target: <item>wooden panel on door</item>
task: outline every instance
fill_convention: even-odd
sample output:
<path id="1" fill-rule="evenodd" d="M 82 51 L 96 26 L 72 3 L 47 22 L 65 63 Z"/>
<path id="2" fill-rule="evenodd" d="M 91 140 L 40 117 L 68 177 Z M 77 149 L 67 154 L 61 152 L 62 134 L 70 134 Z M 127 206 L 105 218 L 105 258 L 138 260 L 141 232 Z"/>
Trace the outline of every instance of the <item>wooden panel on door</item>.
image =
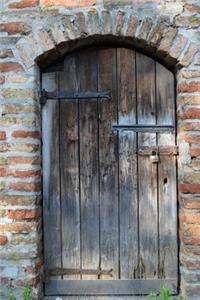
<path id="1" fill-rule="evenodd" d="M 99 267 L 99 195 L 98 152 L 98 130 L 97 99 L 91 99 L 79 102 L 79 122 L 80 154 L 80 182 L 81 204 L 81 254 L 82 260 L 81 267 L 84 269 L 92 269 L 97 270 Z M 97 91 L 97 80 L 98 76 L 97 71 L 97 53 L 95 49 L 94 51 L 82 51 L 79 56 L 78 64 L 79 72 L 79 91 Z M 82 275 L 82 279 L 97 279 L 98 275 Z"/>
<path id="2" fill-rule="evenodd" d="M 62 240 L 62 254 L 63 268 L 68 268 L 75 269 L 80 268 L 81 261 L 80 252 L 80 206 L 79 199 L 80 195 L 79 186 L 79 144 L 78 121 L 78 101 L 73 102 L 68 100 L 60 100 L 60 116 L 59 120 L 60 126 L 60 158 L 61 180 L 61 200 Z M 76 55 L 71 55 L 66 57 L 64 64 L 64 73 L 60 73 L 60 90 L 65 91 L 78 91 L 77 72 L 77 68 Z M 66 275 L 62 278 L 80 278 L 80 275 Z M 70 81 L 69 78 L 69 73 L 70 75 Z"/>
<path id="3" fill-rule="evenodd" d="M 135 278 L 137 265 L 138 253 L 138 235 L 137 194 L 137 173 L 136 134 L 132 131 L 118 131 L 119 147 L 119 207 L 120 249 L 120 278 L 125 279 L 131 279 Z M 128 125 L 135 124 L 136 120 L 136 108 L 135 63 L 135 52 L 128 49 L 120 48 L 117 51 L 117 75 L 118 97 L 118 125 Z"/>
<path id="4" fill-rule="evenodd" d="M 140 278 L 156 278 L 157 274 L 158 258 L 158 242 L 157 198 L 157 164 L 152 164 L 150 160 L 149 156 L 142 156 L 138 155 L 138 180 L 139 214 L 139 252 L 138 269 Z M 151 59 L 141 54 L 137 53 L 136 57 L 137 75 L 137 120 L 139 125 L 155 125 L 156 123 L 155 86 L 155 62 Z M 138 133 L 138 150 L 143 147 L 147 147 L 156 146 L 156 133 Z"/>
<path id="5" fill-rule="evenodd" d="M 60 213 L 61 213 L 60 206 L 60 175 L 59 170 L 60 166 L 59 161 L 59 124 L 58 120 L 59 114 L 59 105 L 58 100 L 48 100 L 42 111 L 42 150 L 43 184 L 43 207 L 44 229 L 44 245 L 45 265 L 46 269 L 53 269 L 61 266 L 62 255 L 61 248 Z M 42 77 L 42 88 L 43 88 L 50 92 L 58 89 L 58 73 L 44 73 Z"/>
<path id="6" fill-rule="evenodd" d="M 160 247 L 159 256 L 159 278 L 177 278 L 178 268 L 177 223 L 177 191 L 176 168 L 176 156 L 170 155 L 172 156 L 160 156 L 158 167 L 158 176 L 159 208 L 158 215 L 159 213 L 159 249 Z M 174 116 L 175 109 L 174 80 L 174 75 L 161 65 L 156 62 L 157 109 L 157 119 L 159 124 L 162 125 L 168 124 L 174 125 L 175 121 L 175 114 Z M 158 134 L 158 146 L 166 147 L 175 145 L 175 132 L 165 134 Z"/>
<path id="7" fill-rule="evenodd" d="M 102 101 L 99 105 L 99 148 L 100 170 L 100 221 L 101 225 L 100 234 L 100 261 L 102 269 L 113 269 L 113 278 L 116 279 L 119 275 L 119 246 L 118 201 L 118 148 L 117 135 L 112 130 L 112 125 L 117 122 L 117 106 L 116 83 L 116 49 L 105 49 L 99 50 L 98 59 L 98 90 L 112 90 L 112 97 L 111 101 Z M 107 276 L 102 275 L 101 279 L 108 279 Z"/>

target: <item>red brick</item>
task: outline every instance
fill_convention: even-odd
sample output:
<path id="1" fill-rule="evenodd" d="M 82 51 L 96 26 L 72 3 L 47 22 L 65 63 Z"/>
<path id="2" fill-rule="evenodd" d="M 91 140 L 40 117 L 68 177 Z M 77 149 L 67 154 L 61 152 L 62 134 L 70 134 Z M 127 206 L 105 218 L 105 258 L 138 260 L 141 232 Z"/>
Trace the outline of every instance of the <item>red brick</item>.
<path id="1" fill-rule="evenodd" d="M 47 7 L 52 6 L 61 6 L 74 7 L 72 6 L 79 7 L 90 6 L 96 4 L 96 0 L 41 0 L 41 3 L 42 5 Z"/>
<path id="2" fill-rule="evenodd" d="M 6 138 L 6 132 L 4 131 L 0 131 L 0 140 L 5 140 Z"/>
<path id="3" fill-rule="evenodd" d="M 15 34 L 19 33 L 22 34 L 26 34 L 30 32 L 31 31 L 31 27 L 26 23 L 22 22 L 9 22 L 5 23 L 1 23 L 0 26 L 0 31 L 4 31 L 8 33 L 9 34 Z"/>
<path id="4" fill-rule="evenodd" d="M 28 177 L 37 176 L 41 174 L 41 171 L 39 170 L 15 170 L 4 168 L 0 168 L 0 177 L 12 176 L 15 177 L 21 178 Z"/>
<path id="5" fill-rule="evenodd" d="M 185 213 L 187 212 L 183 213 L 180 215 L 180 219 L 182 222 L 186 222 L 188 224 L 200 224 L 200 213 Z"/>
<path id="6" fill-rule="evenodd" d="M 178 93 L 182 93 L 186 92 L 187 93 L 191 93 L 200 91 L 200 81 L 193 81 L 191 82 L 184 82 L 178 85 L 177 89 Z"/>
<path id="7" fill-rule="evenodd" d="M 191 131 L 199 131 L 200 129 L 200 123 L 198 122 L 184 122 L 186 123 L 182 123 L 179 127 L 180 130 Z"/>
<path id="8" fill-rule="evenodd" d="M 195 108 L 194 107 L 186 109 L 183 113 L 179 114 L 178 113 L 178 118 L 183 119 L 199 119 L 200 117 L 200 108 Z"/>
<path id="9" fill-rule="evenodd" d="M 4 84 L 5 82 L 5 77 L 2 75 L 0 75 L 0 84 Z"/>
<path id="10" fill-rule="evenodd" d="M 38 226 L 38 223 L 36 222 L 29 222 L 25 221 L 27 222 L 11 223 L 0 224 L 0 232 L 4 232 L 21 233 L 26 233 L 31 232 L 37 230 Z"/>
<path id="11" fill-rule="evenodd" d="M 14 196 L 8 195 L 6 196 L 1 196 L 1 205 L 5 205 L 3 206 L 10 205 L 18 206 L 25 205 L 34 205 L 38 204 L 40 200 L 40 196 Z"/>
<path id="12" fill-rule="evenodd" d="M 0 51 L 0 58 L 4 58 L 13 57 L 13 53 L 11 49 L 3 49 L 1 50 Z"/>
<path id="13" fill-rule="evenodd" d="M 192 135 L 187 134 L 183 135 L 182 133 L 181 137 L 183 140 L 189 143 L 194 144 L 200 144 L 200 135 L 190 134 Z"/>
<path id="14" fill-rule="evenodd" d="M 18 131 L 14 131 L 12 134 L 13 137 L 18 138 L 28 138 L 26 137 L 35 138 L 40 138 L 40 132 L 38 131 L 30 131 L 16 130 Z"/>
<path id="15" fill-rule="evenodd" d="M 5 246 L 3 245 L 7 244 L 8 240 L 6 236 L 2 235 L 0 235 L 0 246 Z"/>
<path id="16" fill-rule="evenodd" d="M 190 152 L 191 157 L 196 157 L 200 156 L 200 148 L 192 148 L 191 147 Z"/>
<path id="17" fill-rule="evenodd" d="M 23 182 L 15 182 L 17 183 L 12 183 L 10 184 L 10 188 L 17 191 L 39 191 L 41 190 L 41 186 L 40 182 L 31 183 Z"/>
<path id="18" fill-rule="evenodd" d="M 23 68 L 19 63 L 13 62 L 4 62 L 0 63 L 0 72 L 7 72 L 16 71 L 14 72 L 18 71 L 22 71 L 23 69 Z"/>
<path id="19" fill-rule="evenodd" d="M 14 210 L 8 210 L 7 214 L 8 218 L 17 220 L 30 219 L 36 219 L 41 216 L 41 213 L 39 209 L 18 209 Z"/>
<path id="20" fill-rule="evenodd" d="M 40 157 L 36 156 L 37 157 L 33 157 L 11 156 L 12 157 L 8 157 L 7 162 L 8 160 L 8 164 L 40 164 L 41 162 L 41 161 Z"/>
<path id="21" fill-rule="evenodd" d="M 179 183 L 179 191 L 183 193 L 188 193 L 195 194 L 200 193 L 200 184 L 196 183 L 192 184 L 181 183 L 180 185 Z"/>
<path id="22" fill-rule="evenodd" d="M 22 0 L 18 2 L 15 2 L 9 3 L 8 8 L 13 9 L 21 9 L 34 7 L 38 5 L 39 4 L 39 0 Z"/>
<path id="23" fill-rule="evenodd" d="M 184 208 L 189 209 L 200 209 L 200 198 L 192 197 L 194 198 L 181 198 L 181 204 Z"/>

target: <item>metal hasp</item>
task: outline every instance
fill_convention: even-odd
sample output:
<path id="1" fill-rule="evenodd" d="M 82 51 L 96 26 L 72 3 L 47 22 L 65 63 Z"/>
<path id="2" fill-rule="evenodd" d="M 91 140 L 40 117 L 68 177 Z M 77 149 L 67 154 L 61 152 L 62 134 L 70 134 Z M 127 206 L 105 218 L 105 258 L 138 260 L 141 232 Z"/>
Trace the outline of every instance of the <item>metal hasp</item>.
<path id="1" fill-rule="evenodd" d="M 172 134 L 175 130 L 175 126 L 171 125 L 162 125 L 164 126 L 157 125 L 143 125 L 135 124 L 133 125 L 113 125 L 112 127 L 114 131 L 126 131 L 143 132 L 151 132 L 149 133 L 158 132 L 163 132 L 161 133 L 168 132 L 172 132 Z"/>
<path id="2" fill-rule="evenodd" d="M 84 100 L 90 99 L 93 100 L 99 99 L 110 100 L 111 98 L 111 92 L 109 91 L 94 92 L 90 91 L 80 92 L 74 92 L 68 91 L 70 92 L 65 91 L 53 92 L 47 92 L 44 88 L 41 92 L 41 95 L 40 100 L 41 104 L 45 104 L 47 100 L 53 100 L 57 99 L 62 100 L 69 100 L 71 101 L 79 99 Z"/>

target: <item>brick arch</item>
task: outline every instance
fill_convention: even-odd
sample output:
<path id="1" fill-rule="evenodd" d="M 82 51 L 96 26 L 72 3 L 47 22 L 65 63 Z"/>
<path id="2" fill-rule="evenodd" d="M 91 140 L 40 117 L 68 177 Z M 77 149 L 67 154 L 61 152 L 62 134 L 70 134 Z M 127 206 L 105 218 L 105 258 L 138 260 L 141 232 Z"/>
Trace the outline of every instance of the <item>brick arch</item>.
<path id="1" fill-rule="evenodd" d="M 156 20 L 149 17 L 142 18 L 137 15 L 130 12 L 119 10 L 110 12 L 106 10 L 99 11 L 94 8 L 85 13 L 81 12 L 77 12 L 68 16 L 64 16 L 56 17 L 56 22 L 54 17 L 50 17 L 44 20 L 42 27 L 38 29 L 33 33 L 19 40 L 16 46 L 19 54 L 26 68 L 33 67 L 35 60 L 40 67 L 45 67 L 61 58 L 67 53 L 82 47 L 92 45 L 103 45 L 107 44 L 118 45 L 122 45 L 134 48 L 150 56 L 159 61 L 165 66 L 174 70 L 186 67 L 191 63 L 194 55 L 197 51 L 196 46 L 186 37 L 181 34 L 165 16 L 160 16 Z"/>

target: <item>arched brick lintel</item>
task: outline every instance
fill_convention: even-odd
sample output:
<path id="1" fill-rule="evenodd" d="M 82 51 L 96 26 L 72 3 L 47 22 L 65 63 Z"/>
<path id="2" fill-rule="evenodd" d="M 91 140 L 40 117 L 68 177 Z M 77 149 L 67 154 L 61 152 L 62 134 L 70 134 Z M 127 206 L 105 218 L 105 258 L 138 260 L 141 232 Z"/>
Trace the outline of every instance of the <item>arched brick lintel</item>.
<path id="1" fill-rule="evenodd" d="M 86 13 L 77 12 L 69 16 L 61 16 L 54 21 L 54 17 L 49 17 L 43 22 L 43 26 L 20 40 L 17 44 L 17 48 L 20 56 L 26 68 L 33 67 L 35 60 L 42 69 L 46 67 L 63 57 L 67 53 L 82 47 L 93 45 L 121 45 L 135 49 L 159 61 L 168 68 L 174 71 L 182 67 L 186 67 L 191 63 L 195 53 L 198 51 L 197 47 L 186 37 L 181 34 L 170 22 L 168 18 L 161 16 L 157 19 L 153 19 L 148 17 L 140 18 L 139 16 L 119 10 L 114 12 L 110 12 L 105 10 L 99 11 L 93 9 Z"/>

